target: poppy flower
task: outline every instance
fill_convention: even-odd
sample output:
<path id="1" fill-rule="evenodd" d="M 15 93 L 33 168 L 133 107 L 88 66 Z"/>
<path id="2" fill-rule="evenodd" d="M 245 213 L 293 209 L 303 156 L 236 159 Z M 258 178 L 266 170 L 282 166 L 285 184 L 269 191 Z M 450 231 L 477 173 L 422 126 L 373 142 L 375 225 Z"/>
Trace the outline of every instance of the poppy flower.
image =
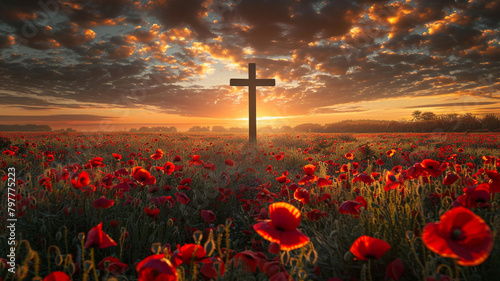
<path id="1" fill-rule="evenodd" d="M 182 161 L 182 157 L 178 155 L 177 154 L 174 158 L 173 162 L 174 160 L 174 162 L 178 162 Z"/>
<path id="2" fill-rule="evenodd" d="M 496 171 L 490 170 L 486 170 L 486 174 L 490 180 L 489 182 L 490 190 L 491 193 L 500 193 L 500 174 Z"/>
<path id="3" fill-rule="evenodd" d="M 327 214 L 326 212 L 322 212 L 317 209 L 314 209 L 314 210 L 307 212 L 306 215 L 307 218 L 312 221 L 317 221 L 326 216 Z"/>
<path id="4" fill-rule="evenodd" d="M 230 167 L 231 167 L 235 165 L 234 161 L 230 159 L 226 159 L 225 162 L 226 165 Z"/>
<path id="5" fill-rule="evenodd" d="M 114 200 L 108 199 L 103 196 L 97 199 L 93 202 L 93 207 L 97 209 L 101 208 L 106 209 L 114 205 Z"/>
<path id="6" fill-rule="evenodd" d="M 362 236 L 355 240 L 350 249 L 350 250 L 357 258 L 359 260 L 365 261 L 369 259 L 378 259 L 382 257 L 391 247 L 386 241 L 368 236 Z"/>
<path id="7" fill-rule="evenodd" d="M 177 202 L 178 202 L 185 205 L 186 204 L 188 204 L 190 200 L 188 196 L 185 193 L 181 192 L 176 192 L 178 193 L 175 193 L 176 198 Z"/>
<path id="8" fill-rule="evenodd" d="M 457 259 L 459 265 L 466 266 L 472 266 L 479 265 L 487 259 L 493 247 L 493 237 L 490 229 L 483 219 L 464 207 L 456 207 L 443 214 L 440 218 L 440 222 L 435 223 L 431 222 L 424 227 L 422 238 L 425 245 L 432 251 L 442 256 Z"/>
<path id="9" fill-rule="evenodd" d="M 138 275 L 139 281 L 178 281 L 178 275 L 176 269 L 172 264 L 163 254 L 149 256 L 137 264 L 136 269 L 139 274 Z"/>
<path id="10" fill-rule="evenodd" d="M 57 271 L 53 272 L 44 278 L 43 281 L 71 281 L 70 277 L 65 273 L 61 271 Z"/>
<path id="11" fill-rule="evenodd" d="M 459 176 L 457 174 L 450 172 L 449 171 L 443 181 L 443 185 L 451 185 L 456 182 L 459 178 Z"/>
<path id="12" fill-rule="evenodd" d="M 201 215 L 203 219 L 208 223 L 206 224 L 210 224 L 211 222 L 216 220 L 216 218 L 214 214 L 211 210 L 201 210 Z"/>
<path id="13" fill-rule="evenodd" d="M 235 255 L 232 260 L 233 264 L 234 267 L 238 267 L 241 263 L 243 271 L 247 273 L 254 273 L 256 270 L 258 265 L 262 272 L 263 268 L 263 263 L 268 260 L 262 252 L 254 252 L 249 250 L 245 250 Z"/>
<path id="14" fill-rule="evenodd" d="M 90 163 L 91 167 L 95 168 L 96 167 L 105 167 L 106 165 L 102 163 L 103 159 L 102 157 L 95 157 L 91 160 L 89 160 L 89 165 Z"/>
<path id="15" fill-rule="evenodd" d="M 384 165 L 384 161 L 380 159 L 379 158 L 376 162 L 376 164 L 380 166 Z"/>
<path id="16" fill-rule="evenodd" d="M 203 261 L 206 257 L 206 251 L 202 245 L 194 244 L 186 244 L 181 247 L 180 245 L 177 246 L 178 250 L 178 252 L 174 254 L 173 258 L 175 262 L 174 263 L 178 265 L 182 263 L 186 264 L 187 265 L 191 265 L 192 262 L 197 263 Z"/>
<path id="17" fill-rule="evenodd" d="M 80 189 L 90 184 L 90 180 L 88 172 L 82 171 L 78 174 L 74 173 L 71 179 L 71 182 L 74 188 L 79 189 Z"/>
<path id="18" fill-rule="evenodd" d="M 385 274 L 387 278 L 390 278 L 394 280 L 399 281 L 399 280 L 404 272 L 405 271 L 404 266 L 401 260 L 401 259 L 398 258 L 388 264 L 386 268 L 386 272 Z"/>
<path id="19" fill-rule="evenodd" d="M 122 273 L 128 268 L 128 264 L 121 263 L 119 259 L 114 257 L 109 256 L 102 259 L 97 266 L 98 269 L 102 271 L 106 270 L 115 276 Z M 106 268 L 105 269 L 106 264 L 108 264 Z"/>
<path id="20" fill-rule="evenodd" d="M 121 160 L 122 159 L 122 155 L 118 154 L 112 153 L 113 158 L 118 159 L 116 160 Z"/>
<path id="21" fill-rule="evenodd" d="M 203 164 L 203 160 L 200 160 L 200 155 L 190 155 L 188 156 L 192 159 L 187 162 L 191 163 L 193 165 L 199 166 Z"/>
<path id="22" fill-rule="evenodd" d="M 168 197 L 172 198 L 171 197 L 171 196 L 158 196 L 160 197 L 153 197 L 150 199 L 154 204 L 158 206 L 163 205 L 166 201 L 167 203 Z"/>
<path id="23" fill-rule="evenodd" d="M 314 175 L 315 169 L 316 171 L 316 166 L 312 165 L 313 164 L 308 164 L 303 167 L 303 171 L 304 171 L 306 175 L 301 179 L 300 179 L 298 183 L 299 185 L 303 185 L 308 182 L 317 181 L 318 177 Z"/>
<path id="24" fill-rule="evenodd" d="M 349 152 L 345 154 L 345 158 L 351 160 L 355 159 L 354 158 L 354 155 L 350 152 Z"/>
<path id="25" fill-rule="evenodd" d="M 99 249 L 103 249 L 112 246 L 116 246 L 117 244 L 114 240 L 109 237 L 102 229 L 102 221 L 101 223 L 94 227 L 88 232 L 87 236 L 87 240 L 85 244 L 85 249 L 92 247 L 98 247 Z"/>
<path id="26" fill-rule="evenodd" d="M 319 187 L 323 187 L 332 185 L 333 181 L 325 178 L 319 178 L 317 182 L 317 186 Z"/>
<path id="27" fill-rule="evenodd" d="M 421 166 L 423 167 L 425 172 L 429 175 L 433 177 L 439 177 L 442 173 L 445 170 L 441 169 L 441 165 L 437 161 L 430 159 L 426 159 L 421 162 Z"/>
<path id="28" fill-rule="evenodd" d="M 356 219 L 360 214 L 359 210 L 362 206 L 362 204 L 363 203 L 350 200 L 344 202 L 339 206 L 338 210 L 340 214 L 345 214 L 354 215 Z"/>
<path id="29" fill-rule="evenodd" d="M 465 194 L 458 197 L 455 202 L 453 202 L 452 206 L 462 206 L 468 208 L 486 207 L 490 199 L 490 189 L 488 183 L 483 183 L 478 185 L 470 187 L 464 188 Z"/>
<path id="30" fill-rule="evenodd" d="M 360 173 L 362 174 L 359 174 L 355 177 L 353 178 L 352 182 L 354 183 L 358 182 L 362 182 L 368 185 L 369 185 L 375 181 L 370 177 L 370 176 L 365 173 Z"/>
<path id="31" fill-rule="evenodd" d="M 403 184 L 403 181 L 399 173 L 398 175 L 394 175 L 394 173 L 390 171 L 387 171 L 385 176 L 386 184 L 384 187 L 384 191 L 389 191 L 389 190 L 398 188 L 399 186 Z"/>
<path id="32" fill-rule="evenodd" d="M 387 157 L 392 157 L 396 152 L 396 150 L 392 149 L 390 151 L 389 149 L 386 153 Z"/>
<path id="33" fill-rule="evenodd" d="M 223 261 L 218 257 L 211 257 L 204 260 L 203 259 L 201 270 L 200 268 L 200 273 L 204 276 L 210 279 L 217 279 L 218 276 L 220 276 L 224 275 L 225 269 L 225 265 Z M 216 268 L 215 264 L 219 263 L 218 267 L 219 271 Z"/>
<path id="34" fill-rule="evenodd" d="M 138 167 L 134 167 L 132 173 L 132 177 L 143 185 L 151 185 L 156 183 L 156 178 L 153 176 L 145 169 L 140 166 L 136 166 Z"/>
<path id="35" fill-rule="evenodd" d="M 156 220 L 158 218 L 160 211 L 161 210 L 155 207 L 152 209 L 151 209 L 147 207 L 146 208 L 145 206 L 144 211 L 146 214 L 148 216 Z"/>
<path id="36" fill-rule="evenodd" d="M 309 243 L 309 238 L 297 229 L 301 220 L 301 213 L 297 208 L 290 204 L 283 202 L 280 202 L 269 205 L 269 213 L 270 219 L 253 225 L 254 230 L 265 239 L 271 242 L 275 242 L 280 244 L 282 250 L 288 251 L 302 247 Z"/>
<path id="37" fill-rule="evenodd" d="M 158 160 L 162 158 L 164 154 L 164 153 L 161 149 L 157 149 L 157 150 L 154 155 L 153 153 L 150 157 L 150 158 L 154 160 Z"/>
<path id="38" fill-rule="evenodd" d="M 294 193 L 294 198 L 304 204 L 308 204 L 310 201 L 310 193 L 307 189 L 303 188 L 297 188 Z"/>

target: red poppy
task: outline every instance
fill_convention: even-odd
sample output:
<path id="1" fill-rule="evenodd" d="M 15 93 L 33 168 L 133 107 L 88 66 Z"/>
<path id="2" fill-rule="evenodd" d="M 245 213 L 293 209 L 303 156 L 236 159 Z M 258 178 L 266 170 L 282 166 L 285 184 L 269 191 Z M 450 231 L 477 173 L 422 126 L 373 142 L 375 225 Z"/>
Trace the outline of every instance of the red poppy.
<path id="1" fill-rule="evenodd" d="M 92 247 L 97 247 L 100 249 L 106 248 L 112 246 L 116 246 L 117 244 L 114 240 L 109 237 L 102 229 L 102 221 L 101 223 L 94 227 L 88 232 L 87 236 L 87 240 L 85 244 L 85 249 Z"/>
<path id="2" fill-rule="evenodd" d="M 188 204 L 190 200 L 188 196 L 185 193 L 181 192 L 176 192 L 178 193 L 175 193 L 176 198 L 177 202 L 178 202 L 185 205 L 186 204 Z"/>
<path id="3" fill-rule="evenodd" d="M 421 166 L 423 167 L 425 172 L 429 175 L 433 177 L 439 177 L 442 173 L 444 170 L 439 163 L 439 162 L 436 161 L 431 159 L 426 159 L 421 162 Z"/>
<path id="4" fill-rule="evenodd" d="M 234 267 L 238 267 L 241 263 L 242 265 L 243 271 L 247 273 L 254 273 L 256 270 L 258 265 L 262 272 L 263 268 L 263 263 L 268 260 L 262 252 L 254 252 L 249 250 L 245 250 L 235 255 L 232 260 L 233 264 Z"/>
<path id="5" fill-rule="evenodd" d="M 203 164 L 203 160 L 200 160 L 200 155 L 190 155 L 188 156 L 192 159 L 191 160 L 187 162 L 192 163 L 190 164 L 194 165 L 198 166 Z"/>
<path id="6" fill-rule="evenodd" d="M 93 207 L 97 209 L 101 208 L 105 209 L 110 207 L 114 205 L 114 200 L 108 199 L 103 196 L 97 199 L 93 202 Z"/>
<path id="7" fill-rule="evenodd" d="M 486 170 L 486 174 L 490 180 L 489 182 L 490 190 L 491 193 L 500 193 L 500 174 L 496 171 L 490 170 Z"/>
<path id="8" fill-rule="evenodd" d="M 180 245 L 177 245 L 178 251 L 174 256 L 173 258 L 176 265 L 183 263 L 187 265 L 191 265 L 191 263 L 198 263 L 202 261 L 206 258 L 206 252 L 203 246 L 196 244 L 186 244 L 181 247 Z"/>
<path id="9" fill-rule="evenodd" d="M 216 218 L 214 214 L 211 210 L 201 210 L 201 215 L 204 220 L 208 223 L 206 224 L 210 224 L 211 222 L 216 220 Z"/>
<path id="10" fill-rule="evenodd" d="M 470 187 L 464 188 L 465 194 L 458 197 L 455 202 L 453 202 L 452 206 L 462 206 L 468 208 L 487 207 L 490 199 L 490 189 L 488 183 L 483 183 L 478 185 Z"/>
<path id="11" fill-rule="evenodd" d="M 147 216 L 148 216 L 156 220 L 158 218 L 160 211 L 161 210 L 155 207 L 152 209 L 151 209 L 147 207 L 145 207 L 144 210 Z"/>
<path id="12" fill-rule="evenodd" d="M 235 165 L 234 161 L 230 159 L 226 159 L 225 162 L 226 165 L 231 167 Z"/>
<path id="13" fill-rule="evenodd" d="M 313 164 L 308 164 L 303 167 L 303 169 L 306 175 L 301 179 L 300 179 L 298 183 L 299 185 L 303 185 L 308 182 L 317 181 L 318 177 L 314 175 L 315 169 L 316 171 L 316 166 L 312 165 Z"/>
<path id="14" fill-rule="evenodd" d="M 385 176 L 386 184 L 384 187 L 384 189 L 386 192 L 392 189 L 396 189 L 397 188 L 401 185 L 403 184 L 403 180 L 400 176 L 400 174 L 399 173 L 396 177 L 393 172 L 389 171 L 387 171 Z"/>
<path id="15" fill-rule="evenodd" d="M 355 159 L 354 158 L 354 155 L 350 152 L 349 152 L 345 154 L 345 158 L 351 160 Z"/>
<path id="16" fill-rule="evenodd" d="M 300 223 L 301 217 L 300 211 L 292 205 L 284 202 L 280 202 L 269 205 L 269 213 L 270 219 L 253 225 L 254 230 L 265 239 L 271 242 L 275 242 L 280 244 L 282 250 L 287 251 L 303 247 L 309 242 L 309 238 L 300 231 L 297 228 Z"/>
<path id="17" fill-rule="evenodd" d="M 112 218 L 109 222 L 112 227 L 117 227 L 120 223 L 121 222 L 113 219 Z"/>
<path id="18" fill-rule="evenodd" d="M 352 245 L 350 250 L 359 260 L 378 259 L 382 257 L 391 247 L 386 241 L 368 236 L 360 236 Z"/>
<path id="19" fill-rule="evenodd" d="M 385 273 L 387 278 L 390 278 L 394 280 L 399 281 L 399 280 L 404 272 L 405 271 L 404 266 L 401 260 L 401 259 L 398 258 L 391 262 L 390 262 L 386 268 L 386 273 Z"/>
<path id="20" fill-rule="evenodd" d="M 122 155 L 118 154 L 112 153 L 113 158 L 118 159 L 116 160 L 121 160 L 122 159 Z"/>
<path id="21" fill-rule="evenodd" d="M 443 185 L 451 185 L 456 182 L 459 178 L 460 177 L 456 174 L 455 173 L 449 172 L 446 176 L 443 181 Z"/>
<path id="22" fill-rule="evenodd" d="M 349 200 L 344 202 L 340 205 L 338 210 L 340 214 L 347 214 L 354 215 L 356 218 L 359 217 L 360 213 L 359 211 L 362 206 L 362 204 L 361 202 L 353 201 Z"/>
<path id="23" fill-rule="evenodd" d="M 61 271 L 57 271 L 53 272 L 44 278 L 43 281 L 71 281 L 70 277 L 65 273 Z"/>
<path id="24" fill-rule="evenodd" d="M 90 180 L 88 172 L 82 171 L 78 174 L 74 173 L 71 179 L 71 182 L 74 188 L 80 189 L 90 184 Z"/>
<path id="25" fill-rule="evenodd" d="M 178 275 L 176 269 L 172 264 L 165 256 L 164 254 L 159 254 L 157 255 L 152 255 L 146 258 L 137 264 L 136 269 L 139 274 L 139 281 L 178 281 Z"/>
<path id="26" fill-rule="evenodd" d="M 487 259 L 493 247 L 493 238 L 491 230 L 482 218 L 478 216 L 468 209 L 463 207 L 456 207 L 444 213 L 440 218 L 440 222 L 434 223 L 430 222 L 424 227 L 422 238 L 425 245 L 432 251 L 444 257 L 458 259 L 458 264 L 464 266 L 472 266 L 479 265 Z"/>
<path id="27" fill-rule="evenodd" d="M 132 171 L 132 176 L 135 180 L 139 181 L 142 185 L 151 185 L 156 183 L 156 178 L 153 176 L 145 169 L 140 166 L 136 166 L 138 167 L 134 167 Z"/>
<path id="28" fill-rule="evenodd" d="M 156 149 L 158 150 L 154 153 L 156 154 L 151 155 L 150 158 L 152 158 L 154 160 L 158 160 L 162 158 L 164 154 L 164 152 L 160 149 Z"/>
<path id="29" fill-rule="evenodd" d="M 392 157 L 396 152 L 396 150 L 392 149 L 390 151 L 389 149 L 386 153 L 386 154 L 388 157 Z"/>
<path id="30" fill-rule="evenodd" d="M 218 276 L 222 276 L 224 274 L 225 270 L 225 265 L 223 261 L 218 257 L 212 257 L 204 260 L 202 263 L 203 264 L 200 270 L 200 273 L 204 276 L 210 279 L 217 279 Z M 216 268 L 218 263 L 218 266 L 219 272 Z"/>
<path id="31" fill-rule="evenodd" d="M 384 165 L 384 161 L 380 159 L 379 158 L 376 162 L 376 164 L 381 166 Z"/>
<path id="32" fill-rule="evenodd" d="M 358 174 L 355 178 L 353 178 L 352 182 L 355 183 L 359 181 L 364 183 L 368 185 L 372 185 L 370 184 L 374 182 L 374 181 L 370 176 L 365 173 L 360 173 L 362 174 Z"/>
<path id="33" fill-rule="evenodd" d="M 294 198 L 304 204 L 308 204 L 310 201 L 310 193 L 307 189 L 303 188 L 297 188 L 294 193 Z"/>
<path id="34" fill-rule="evenodd" d="M 332 185 L 333 181 L 325 178 L 319 178 L 317 182 L 317 186 L 319 187 L 323 187 Z"/>
<path id="35" fill-rule="evenodd" d="M 279 154 L 275 156 L 275 159 L 278 161 L 283 159 L 284 158 L 284 154 Z"/>
<path id="36" fill-rule="evenodd" d="M 314 210 L 307 212 L 306 215 L 307 218 L 312 221 L 317 221 L 326 216 L 327 214 L 326 212 L 322 212 L 317 209 L 314 209 Z"/>
<path id="37" fill-rule="evenodd" d="M 95 168 L 96 167 L 105 167 L 106 165 L 102 163 L 103 159 L 102 157 L 95 157 L 91 160 L 89 160 L 89 165 L 90 163 L 91 167 Z"/>
<path id="38" fill-rule="evenodd" d="M 102 259 L 97 266 L 98 269 L 102 271 L 106 270 L 115 276 L 122 273 L 128 268 L 128 264 L 121 263 L 119 259 L 115 257 L 114 257 L 109 256 Z M 105 268 L 106 263 L 107 264 L 107 268 Z"/>
<path id="39" fill-rule="evenodd" d="M 177 154 L 174 158 L 173 162 L 174 160 L 174 162 L 178 162 L 182 161 L 182 157 L 178 155 Z"/>

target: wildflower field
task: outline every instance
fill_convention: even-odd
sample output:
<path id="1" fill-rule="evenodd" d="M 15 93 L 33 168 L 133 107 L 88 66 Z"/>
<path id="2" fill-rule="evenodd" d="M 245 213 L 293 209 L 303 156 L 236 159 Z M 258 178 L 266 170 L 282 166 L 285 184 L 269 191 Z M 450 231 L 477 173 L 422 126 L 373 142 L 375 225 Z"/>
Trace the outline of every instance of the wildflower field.
<path id="1" fill-rule="evenodd" d="M 246 135 L 215 134 L 105 133 L 50 133 L 1 133 L 1 202 L 0 216 L 5 223 L 0 226 L 0 280 L 305 280 L 494 280 L 500 276 L 500 194 L 500 133 L 466 134 L 284 134 L 259 136 L 256 145 L 249 144 Z"/>

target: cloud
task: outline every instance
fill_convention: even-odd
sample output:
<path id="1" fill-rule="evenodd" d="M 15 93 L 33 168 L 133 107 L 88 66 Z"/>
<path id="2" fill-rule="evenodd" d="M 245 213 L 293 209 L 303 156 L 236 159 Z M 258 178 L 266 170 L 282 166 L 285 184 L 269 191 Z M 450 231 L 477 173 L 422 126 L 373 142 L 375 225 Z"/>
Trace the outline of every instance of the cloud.
<path id="1" fill-rule="evenodd" d="M 21 116 L 15 115 L 0 115 L 0 121 L 3 122 L 60 122 L 62 119 L 66 122 L 79 121 L 101 121 L 113 119 L 115 117 L 110 117 L 97 115 L 83 114 L 76 114 L 74 115 L 25 115 Z"/>
<path id="2" fill-rule="evenodd" d="M 492 105 L 499 104 L 499 102 L 462 102 L 458 103 L 452 103 L 432 104 L 417 105 L 405 107 L 403 108 L 409 109 L 428 108 L 432 108 L 453 107 L 471 107 L 483 105 Z"/>
<path id="3" fill-rule="evenodd" d="M 279 83 L 275 88 L 258 89 L 262 108 L 280 108 L 280 114 L 290 116 L 324 113 L 341 113 L 343 106 L 359 102 L 412 97 L 432 97 L 453 94 L 481 97 L 483 102 L 497 103 L 500 72 L 499 21 L 497 16 L 500 6 L 499 1 L 441 1 L 413 0 L 409 1 L 369 0 L 348 1 L 240 0 L 221 8 L 221 1 L 188 0 L 159 0 L 145 1 L 121 0 L 61 1 L 51 8 L 53 15 L 37 0 L 16 1 L 5 0 L 0 7 L 0 26 L 3 31 L 0 35 L 0 71 L 2 104 L 22 110 L 48 110 L 52 108 L 145 108 L 151 111 L 197 117 L 241 116 L 246 114 L 246 89 L 213 84 L 206 78 L 246 68 L 249 62 L 257 63 L 258 78 L 277 78 Z"/>

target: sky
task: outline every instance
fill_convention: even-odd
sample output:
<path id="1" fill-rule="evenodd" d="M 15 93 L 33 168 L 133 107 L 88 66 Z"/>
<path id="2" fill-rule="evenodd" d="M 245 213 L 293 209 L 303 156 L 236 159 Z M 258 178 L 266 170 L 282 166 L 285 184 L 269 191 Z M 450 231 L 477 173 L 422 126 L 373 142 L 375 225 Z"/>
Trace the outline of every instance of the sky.
<path id="1" fill-rule="evenodd" d="M 303 1 L 297 0 L 88 0 L 2 0 L 0 7 L 0 124 L 46 124 L 55 129 L 71 127 L 78 130 L 114 131 L 147 126 L 175 126 L 181 131 L 195 125 L 208 126 L 242 127 L 248 125 L 248 87 L 229 87 L 230 78 L 247 78 L 248 63 L 256 63 L 257 78 L 276 79 L 276 87 L 257 87 L 257 108 L 258 126 L 291 126 L 309 122 L 323 124 L 349 119 L 409 120 L 413 111 L 431 111 L 437 114 L 453 113 L 483 115 L 487 113 L 500 113 L 500 0 L 410 0 L 402 1 L 368 0 Z"/>

